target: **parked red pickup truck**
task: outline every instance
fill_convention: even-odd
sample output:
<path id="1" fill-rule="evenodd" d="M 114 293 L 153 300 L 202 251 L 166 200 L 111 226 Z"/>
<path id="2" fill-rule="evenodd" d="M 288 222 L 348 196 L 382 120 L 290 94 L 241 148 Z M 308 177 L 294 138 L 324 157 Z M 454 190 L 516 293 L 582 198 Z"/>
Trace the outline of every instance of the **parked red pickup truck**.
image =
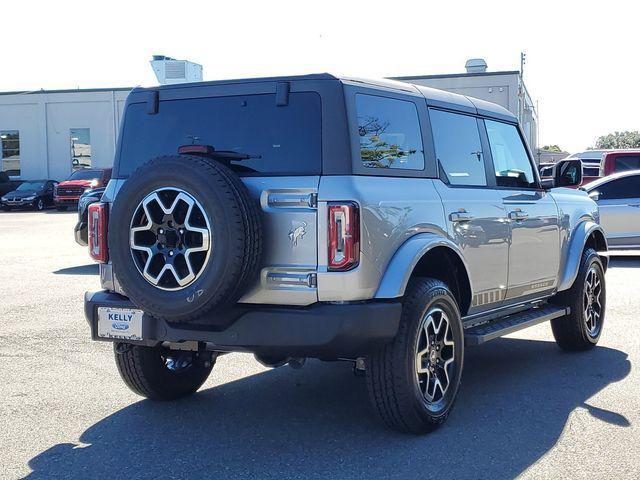
<path id="1" fill-rule="evenodd" d="M 86 190 L 106 186 L 111 176 L 112 168 L 106 169 L 83 169 L 73 172 L 67 180 L 59 183 L 54 193 L 54 202 L 58 211 L 65 211 L 69 207 L 76 207 L 80 197 Z"/>
<path id="2" fill-rule="evenodd" d="M 600 176 L 607 176 L 619 172 L 629 170 L 635 170 L 640 169 L 640 149 L 630 150 L 616 150 L 603 153 L 600 168 Z"/>

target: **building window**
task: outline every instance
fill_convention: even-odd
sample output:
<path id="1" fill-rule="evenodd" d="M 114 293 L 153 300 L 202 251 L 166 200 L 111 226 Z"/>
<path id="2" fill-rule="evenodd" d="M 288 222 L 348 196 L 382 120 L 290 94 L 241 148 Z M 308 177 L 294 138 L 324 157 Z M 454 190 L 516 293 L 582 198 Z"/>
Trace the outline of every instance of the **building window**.
<path id="1" fill-rule="evenodd" d="M 91 168 L 92 164 L 91 151 L 90 132 L 90 128 L 72 128 L 70 131 L 70 143 L 71 149 L 72 171 L 74 171 L 85 168 Z"/>
<path id="2" fill-rule="evenodd" d="M 0 166 L 0 170 L 7 173 L 10 176 L 14 176 L 18 177 L 21 175 L 20 164 L 20 150 L 19 131 L 15 130 L 8 130 L 6 131 L 0 131 L 0 137 L 2 154 L 1 158 L 2 162 Z"/>

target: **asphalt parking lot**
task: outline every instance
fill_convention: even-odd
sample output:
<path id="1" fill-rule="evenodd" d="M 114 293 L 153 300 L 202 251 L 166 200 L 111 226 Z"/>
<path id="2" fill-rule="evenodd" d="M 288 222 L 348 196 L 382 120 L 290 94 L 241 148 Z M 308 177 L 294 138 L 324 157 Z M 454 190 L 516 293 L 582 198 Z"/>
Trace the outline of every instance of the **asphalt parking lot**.
<path id="1" fill-rule="evenodd" d="M 368 403 L 364 379 L 353 376 L 349 364 L 310 362 L 301 370 L 263 368 L 248 355 L 233 354 L 221 357 L 210 378 L 197 395 L 175 403 L 152 403 L 131 393 L 120 380 L 113 362 L 111 344 L 91 342 L 82 311 L 82 292 L 99 288 L 97 270 L 84 249 L 74 244 L 71 232 L 77 216 L 48 210 L 42 213 L 26 212 L 0 213 L 0 437 L 0 478 L 324 478 L 582 478 L 640 478 L 640 328 L 640 256 L 615 257 L 607 274 L 607 319 L 599 347 L 581 354 L 565 354 L 555 346 L 547 323 L 468 351 L 460 395 L 452 416 L 444 427 L 429 436 L 417 437 L 391 433 L 377 422 Z"/>

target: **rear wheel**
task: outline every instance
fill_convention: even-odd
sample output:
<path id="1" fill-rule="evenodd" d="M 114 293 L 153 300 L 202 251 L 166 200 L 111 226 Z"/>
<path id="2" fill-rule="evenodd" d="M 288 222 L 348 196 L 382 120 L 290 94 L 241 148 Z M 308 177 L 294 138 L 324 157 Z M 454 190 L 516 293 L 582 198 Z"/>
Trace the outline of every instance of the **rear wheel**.
<path id="1" fill-rule="evenodd" d="M 457 304 L 447 285 L 436 279 L 417 279 L 407 289 L 403 304 L 401 323 L 394 341 L 367 358 L 366 372 L 369 395 L 374 408 L 385 423 L 392 428 L 403 432 L 416 433 L 427 433 L 439 427 L 447 419 L 456 397 L 460 382 L 463 365 L 464 338 L 460 314 Z"/>
<path id="2" fill-rule="evenodd" d="M 195 393 L 208 377 L 213 367 L 213 362 L 208 359 L 201 359 L 198 352 L 170 350 L 162 347 L 148 347 L 114 343 L 114 349 L 116 364 L 121 377 L 130 389 L 137 394 L 153 400 L 175 400 Z"/>
<path id="3" fill-rule="evenodd" d="M 604 269 L 601 261 L 595 249 L 588 248 L 583 253 L 578 274 L 571 288 L 565 292 L 561 292 L 553 298 L 553 303 L 563 306 L 569 306 L 571 310 L 569 315 L 552 320 L 551 324 L 554 337 L 559 347 L 569 351 L 578 351 L 590 349 L 597 344 L 601 334 L 605 316 L 606 296 Z"/>

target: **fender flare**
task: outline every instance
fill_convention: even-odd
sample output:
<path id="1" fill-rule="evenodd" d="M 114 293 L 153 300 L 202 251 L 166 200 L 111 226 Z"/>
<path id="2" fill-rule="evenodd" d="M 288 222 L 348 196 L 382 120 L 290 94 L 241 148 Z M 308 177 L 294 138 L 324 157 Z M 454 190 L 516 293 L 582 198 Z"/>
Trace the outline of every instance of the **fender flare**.
<path id="1" fill-rule="evenodd" d="M 597 223 L 587 220 L 578 224 L 574 229 L 567 246 L 565 260 L 561 265 L 560 278 L 557 291 L 562 291 L 570 289 L 577 276 L 584 248 L 588 240 L 594 232 L 599 232 L 602 236 L 601 240 L 604 241 L 605 248 L 604 251 L 608 249 L 606 241 L 606 236 L 602 228 Z M 604 260 L 605 270 L 608 263 Z"/>
<path id="2" fill-rule="evenodd" d="M 394 255 L 383 272 L 383 276 L 374 298 L 397 298 L 403 296 L 410 278 L 416 266 L 424 255 L 436 247 L 445 247 L 449 249 L 458 256 L 464 266 L 471 289 L 473 293 L 473 288 L 469 274 L 469 269 L 458 246 L 450 240 L 434 233 L 420 233 L 411 237 L 403 243 Z"/>

